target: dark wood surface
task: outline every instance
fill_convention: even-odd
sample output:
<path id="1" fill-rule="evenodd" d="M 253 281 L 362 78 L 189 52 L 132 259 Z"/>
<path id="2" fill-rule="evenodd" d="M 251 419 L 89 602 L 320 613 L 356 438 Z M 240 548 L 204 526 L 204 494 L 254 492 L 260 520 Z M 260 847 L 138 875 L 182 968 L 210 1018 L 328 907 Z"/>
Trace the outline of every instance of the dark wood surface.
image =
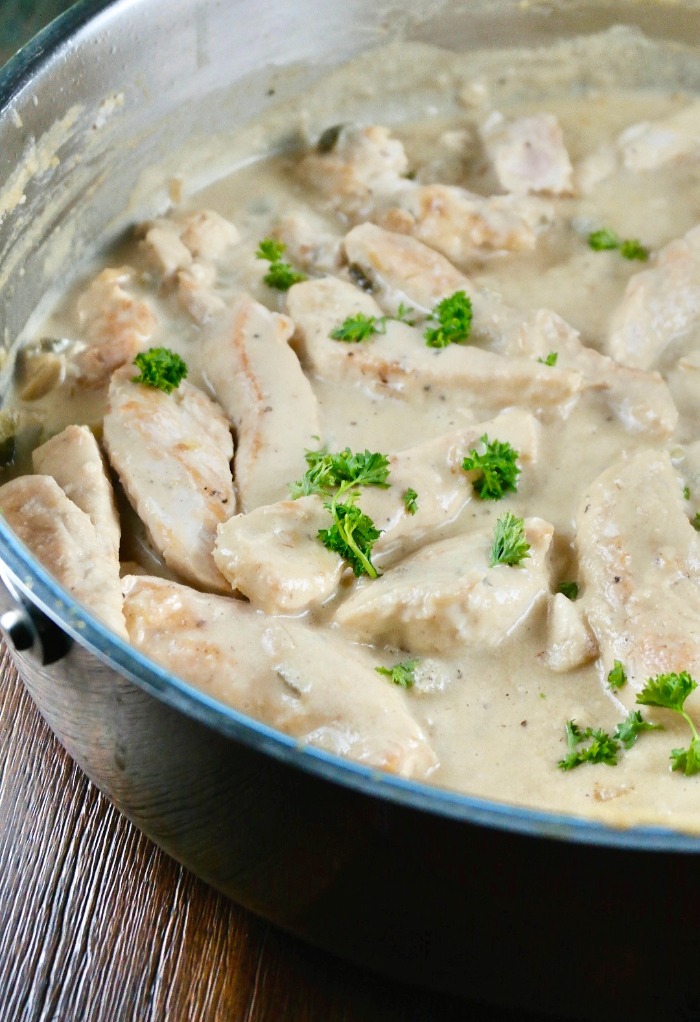
<path id="1" fill-rule="evenodd" d="M 511 1022 L 523 1017 L 385 981 L 300 944 L 222 898 L 168 858 L 124 820 L 72 762 L 48 730 L 22 686 L 3 646 L 0 664 L 0 1021 L 7 1022 L 290 1022 Z"/>

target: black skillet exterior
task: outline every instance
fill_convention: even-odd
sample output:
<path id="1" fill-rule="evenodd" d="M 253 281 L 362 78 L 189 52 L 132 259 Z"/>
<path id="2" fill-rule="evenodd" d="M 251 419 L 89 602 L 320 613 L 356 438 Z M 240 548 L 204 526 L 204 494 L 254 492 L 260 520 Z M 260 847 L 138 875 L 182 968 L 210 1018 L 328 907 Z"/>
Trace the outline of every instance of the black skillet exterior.
<path id="1" fill-rule="evenodd" d="M 79 642 L 67 640 L 40 614 L 41 636 L 22 626 L 24 609 L 13 619 L 18 587 L 8 573 L 12 595 L 0 596 L 3 631 L 22 648 L 12 654 L 31 694 L 55 734 L 91 778 L 134 823 L 173 856 L 230 897 L 303 939 L 388 975 L 489 1001 L 570 1018 L 661 1019 L 700 1019 L 699 937 L 700 893 L 693 844 L 670 841 L 663 853 L 631 834 L 629 841 L 558 840 L 553 825 L 531 834 L 494 816 L 494 826 L 477 813 L 447 811 L 440 802 L 395 797 L 370 784 L 345 783 L 341 771 L 300 765 L 291 755 L 270 754 L 268 742 L 229 733 L 208 714 L 209 726 L 166 683 L 159 690 L 102 648 L 100 658 Z M 20 89 L 52 54 L 45 38 L 15 70 L 13 88 Z M 0 530 L 0 556 L 24 579 L 22 555 Z M 89 0 L 65 24 L 65 33 L 82 26 L 89 14 L 113 6 Z M 56 603 L 48 615 L 65 624 L 65 616 Z M 33 583 L 22 591 L 24 599 L 43 589 Z M 52 37 L 54 49 L 65 41 L 60 31 Z"/>

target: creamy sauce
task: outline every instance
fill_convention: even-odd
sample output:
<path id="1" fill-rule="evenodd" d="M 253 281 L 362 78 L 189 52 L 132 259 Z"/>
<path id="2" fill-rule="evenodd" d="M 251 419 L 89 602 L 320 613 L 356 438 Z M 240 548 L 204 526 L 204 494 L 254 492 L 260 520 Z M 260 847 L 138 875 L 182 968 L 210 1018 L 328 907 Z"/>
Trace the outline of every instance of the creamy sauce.
<path id="1" fill-rule="evenodd" d="M 430 782 L 488 799 L 598 818 L 621 826 L 647 822 L 700 831 L 700 778 L 670 773 L 669 750 L 690 741 L 687 727 L 679 718 L 650 709 L 644 716 L 664 723 L 665 730 L 642 735 L 615 767 L 586 765 L 564 774 L 556 763 L 567 752 L 563 725 L 569 719 L 611 732 L 627 711 L 608 690 L 604 665 L 594 662 L 557 674 L 544 662 L 548 641 L 547 608 L 541 600 L 524 624 L 496 648 L 423 659 L 415 688 L 400 695 L 430 740 L 440 762 Z M 301 133 L 315 138 L 320 129 L 347 116 L 337 97 L 349 82 L 354 116 L 365 123 L 388 123 L 405 146 L 411 170 L 419 182 L 443 181 L 485 196 L 500 190 L 478 142 L 477 127 L 494 106 L 509 120 L 544 111 L 556 115 L 574 168 L 634 123 L 665 119 L 689 104 L 693 96 L 670 85 L 662 91 L 628 81 L 616 90 L 596 87 L 596 63 L 647 45 L 619 34 L 554 50 L 534 68 L 532 58 L 511 56 L 506 83 L 492 55 L 439 56 L 444 87 L 425 99 L 426 83 L 417 71 L 417 88 L 411 93 L 411 47 L 402 54 L 405 94 L 389 96 L 384 112 L 374 84 L 367 85 L 364 117 L 360 81 L 368 74 L 368 61 L 336 75 L 325 103 L 315 96 L 297 117 Z M 639 238 L 653 253 L 700 223 L 700 144 L 694 155 L 642 173 L 619 168 L 587 193 L 552 199 L 556 218 L 529 252 L 481 254 L 461 267 L 475 286 L 487 287 L 521 310 L 545 307 L 558 313 L 579 331 L 584 344 L 604 352 L 614 310 L 620 305 L 629 279 L 648 266 L 587 247 L 588 231 L 610 226 L 623 238 Z M 697 350 L 697 328 L 670 345 L 660 361 L 681 417 L 670 439 L 632 431 L 612 413 L 604 392 L 585 389 L 569 411 L 541 411 L 541 450 L 535 465 L 522 473 L 518 491 L 502 502 L 471 501 L 433 540 L 493 525 L 504 510 L 545 519 L 555 528 L 551 581 L 577 578 L 575 514 L 585 488 L 622 455 L 653 447 L 668 449 L 689 487 L 700 498 L 699 481 L 683 448 L 700 436 L 700 372 L 681 360 Z M 227 305 L 242 287 L 266 306 L 284 312 L 286 299 L 261 283 L 264 266 L 253 257 L 259 240 L 274 231 L 281 215 L 312 209 L 321 229 L 341 237 L 348 226 L 298 176 L 301 153 L 292 150 L 250 163 L 191 196 L 172 212 L 178 217 L 198 208 L 213 208 L 237 226 L 241 239 L 220 262 L 215 291 Z M 396 396 L 381 396 L 355 385 L 316 378 L 311 382 L 319 402 L 322 441 L 331 449 L 399 451 L 496 413 L 487 394 L 469 403 L 449 389 L 424 391 L 417 407 Z M 197 348 L 202 327 L 181 311 L 173 294 L 158 285 L 140 246 L 131 239 L 111 255 L 108 265 L 136 268 L 132 292 L 156 309 L 158 325 L 148 345 L 164 345 L 182 354 L 190 366 L 189 382 L 207 387 Z M 11 400 L 29 447 L 73 422 L 87 422 L 99 431 L 105 393 L 64 384 L 37 400 L 22 403 L 16 391 Z M 139 562 L 146 571 L 171 577 L 123 497 L 122 559 Z M 42 326 L 41 336 L 75 338 L 82 336 L 76 301 L 96 272 L 93 267 Z M 346 576 L 337 597 L 309 613 L 313 623 L 325 628 L 355 582 Z M 375 662 L 391 665 L 408 654 L 402 650 L 378 649 Z M 26 449 L 8 474 L 27 471 Z M 226 700 L 226 689 L 213 687 L 213 694 Z M 698 719 L 700 703 L 688 703 Z M 392 50 L 386 66 L 398 59 Z"/>

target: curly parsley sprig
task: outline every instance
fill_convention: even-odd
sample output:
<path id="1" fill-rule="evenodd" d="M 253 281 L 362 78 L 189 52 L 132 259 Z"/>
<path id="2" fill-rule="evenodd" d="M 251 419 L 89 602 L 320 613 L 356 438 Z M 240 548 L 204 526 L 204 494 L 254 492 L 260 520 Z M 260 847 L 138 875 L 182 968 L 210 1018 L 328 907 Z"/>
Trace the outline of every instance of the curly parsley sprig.
<path id="1" fill-rule="evenodd" d="M 177 389 L 182 380 L 187 377 L 188 369 L 184 360 L 176 353 L 164 347 L 154 347 L 135 355 L 134 364 L 140 371 L 139 375 L 132 377 L 132 382 L 140 383 L 168 394 Z"/>
<path id="2" fill-rule="evenodd" d="M 510 512 L 506 512 L 497 519 L 489 562 L 491 567 L 501 564 L 513 566 L 519 565 L 523 559 L 530 557 L 530 546 L 525 537 L 524 519 L 519 518 Z"/>
<path id="3" fill-rule="evenodd" d="M 677 713 L 686 721 L 692 732 L 691 744 L 686 748 L 676 748 L 671 751 L 670 756 L 673 770 L 683 772 L 687 777 L 700 773 L 700 737 L 692 719 L 684 708 L 686 700 L 699 685 L 687 672 L 662 674 L 649 679 L 636 698 L 636 703 L 667 709 Z"/>
<path id="4" fill-rule="evenodd" d="M 517 464 L 519 452 L 511 447 L 510 443 L 497 440 L 490 441 L 486 433 L 481 438 L 481 443 L 485 445 L 484 453 L 478 453 L 476 449 L 472 449 L 469 456 L 463 460 L 462 467 L 465 472 L 476 472 L 473 482 L 474 489 L 482 500 L 500 500 L 509 492 L 517 492 L 517 477 L 521 471 Z"/>
<path id="5" fill-rule="evenodd" d="M 380 675 L 387 677 L 396 685 L 407 689 L 411 688 L 415 683 L 415 670 L 419 663 L 419 659 L 409 659 L 398 663 L 391 667 L 376 667 L 375 670 Z"/>
<path id="6" fill-rule="evenodd" d="M 637 239 L 622 239 L 612 230 L 608 228 L 603 228 L 588 234 L 588 246 L 595 251 L 618 250 L 623 257 L 628 260 L 645 261 L 649 259 L 650 251 Z"/>
<path id="7" fill-rule="evenodd" d="M 286 291 L 294 284 L 307 280 L 307 276 L 303 272 L 295 270 L 283 257 L 286 250 L 286 245 L 278 240 L 270 238 L 265 238 L 259 244 L 256 253 L 256 258 L 270 262 L 269 268 L 263 279 L 268 286 L 277 290 Z"/>
<path id="8" fill-rule="evenodd" d="M 340 325 L 331 331 L 330 335 L 331 339 L 351 343 L 361 343 L 371 340 L 374 336 L 386 333 L 387 323 L 392 320 L 405 323 L 410 326 L 415 325 L 410 309 L 401 302 L 395 316 L 386 315 L 379 317 L 362 313 L 347 317 Z"/>
<path id="9" fill-rule="evenodd" d="M 318 537 L 327 549 L 337 553 L 349 563 L 357 577 L 363 574 L 376 579 L 379 573 L 370 560 L 372 547 L 381 534 L 370 517 L 364 514 L 356 504 L 362 486 L 388 487 L 389 463 L 386 455 L 368 451 L 353 453 L 349 447 L 340 452 L 306 451 L 307 470 L 302 479 L 290 485 L 290 493 L 293 499 L 313 494 L 325 496 L 324 506 L 331 514 L 333 521 L 331 528 L 318 530 Z"/>
<path id="10" fill-rule="evenodd" d="M 470 337 L 473 313 L 471 300 L 463 290 L 458 291 L 439 302 L 428 317 L 428 322 L 434 322 L 438 326 L 428 326 L 423 335 L 428 347 L 443 348 L 452 343 L 462 343 Z"/>

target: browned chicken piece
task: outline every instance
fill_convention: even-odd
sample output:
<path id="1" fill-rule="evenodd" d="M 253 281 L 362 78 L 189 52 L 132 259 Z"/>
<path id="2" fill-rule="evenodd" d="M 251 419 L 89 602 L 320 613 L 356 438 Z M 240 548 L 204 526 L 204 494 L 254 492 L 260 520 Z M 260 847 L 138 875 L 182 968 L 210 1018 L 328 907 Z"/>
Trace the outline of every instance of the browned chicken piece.
<path id="1" fill-rule="evenodd" d="M 339 279 L 328 277 L 294 285 L 288 292 L 288 311 L 296 326 L 294 341 L 307 370 L 325 379 L 354 382 L 381 394 L 389 393 L 408 398 L 419 398 L 426 389 L 463 394 L 466 402 L 476 403 L 492 413 L 518 402 L 530 410 L 541 408 L 560 408 L 565 412 L 582 387 L 580 374 L 545 366 L 530 358 L 507 358 L 471 345 L 452 345 L 440 350 L 427 347 L 421 330 L 398 321 L 388 321 L 385 332 L 362 344 L 346 344 L 330 338 L 331 333 L 349 317 L 359 314 L 382 318 L 382 309 L 370 295 Z"/>
<path id="2" fill-rule="evenodd" d="M 441 528 L 454 521 L 473 495 L 472 478 L 462 470 L 462 461 L 485 433 L 491 438 L 511 443 L 519 453 L 519 464 L 525 472 L 537 459 L 540 428 L 533 415 L 514 409 L 488 421 L 457 430 L 389 457 L 389 489 L 368 487 L 363 490 L 359 504 L 383 533 L 374 545 L 373 561 L 382 568 L 419 546 L 429 537 L 434 539 Z M 285 500 L 233 517 L 219 529 L 214 557 L 220 569 L 235 588 L 248 598 L 255 607 L 270 613 L 297 614 L 321 604 L 336 593 L 346 564 L 338 555 L 326 549 L 317 536 L 320 529 L 328 529 L 333 523 L 322 496 L 312 495 L 293 500 Z M 409 514 L 402 495 L 411 487 L 420 494 L 414 514 Z"/>
<path id="3" fill-rule="evenodd" d="M 681 481 L 666 452 L 644 450 L 611 466 L 588 487 L 576 511 L 577 544 L 582 592 L 579 601 L 600 648 L 602 673 L 606 676 L 617 658 L 623 665 L 632 689 L 638 691 L 649 677 L 662 673 L 687 671 L 696 676 L 700 670 L 700 537 L 687 518 Z"/>
<path id="4" fill-rule="evenodd" d="M 0 487 L 0 509 L 6 521 L 38 561 L 91 613 L 121 637 L 128 638 L 123 613 L 118 561 L 107 551 L 89 516 L 70 499 L 52 476 L 36 475 L 16 478 Z"/>
<path id="5" fill-rule="evenodd" d="M 230 464 L 233 454 L 233 445 L 228 422 L 219 407 L 203 392 L 184 382 L 171 394 L 133 382 L 133 369 L 126 367 L 114 374 L 110 387 L 104 423 L 104 442 L 111 464 L 118 474 L 129 500 L 146 528 L 153 545 L 173 571 L 194 585 L 206 589 L 228 592 L 230 587 L 217 568 L 212 555 L 218 525 L 227 520 L 236 510 Z"/>
<path id="6" fill-rule="evenodd" d="M 118 566 L 121 529 L 113 490 L 99 446 L 91 430 L 86 426 L 71 425 L 32 452 L 33 470 L 38 474 L 52 476 L 70 499 L 88 515 L 106 554 L 112 557 Z"/>
<path id="7" fill-rule="evenodd" d="M 242 511 L 247 511 L 286 497 L 288 483 L 302 475 L 305 469 L 304 450 L 311 448 L 320 431 L 316 398 L 295 354 L 287 343 L 294 327 L 288 317 L 272 312 L 245 294 L 238 297 L 229 313 L 215 322 L 202 340 L 202 367 L 211 388 L 235 427 L 237 438 L 235 465 L 235 480 Z"/>
<path id="8" fill-rule="evenodd" d="M 545 193 L 556 195 L 571 195 L 573 191 L 573 169 L 558 120 L 553 114 L 540 113 L 508 121 L 498 112 L 493 112 L 480 129 L 481 138 L 500 184 L 505 191 L 516 194 Z"/>
<path id="9" fill-rule="evenodd" d="M 513 195 L 484 197 L 451 185 L 415 183 L 404 177 L 408 164 L 402 144 L 383 126 L 364 127 L 346 126 L 339 129 L 327 146 L 323 144 L 301 161 L 298 176 L 318 190 L 331 208 L 342 213 L 355 223 L 370 219 L 398 233 L 411 234 L 458 263 L 465 262 L 484 250 L 520 250 L 533 248 L 538 234 L 552 222 L 553 210 L 550 204 L 536 197 Z"/>
<path id="10" fill-rule="evenodd" d="M 294 501 L 286 500 L 256 508 L 245 514 L 236 515 L 219 527 L 214 556 L 219 569 L 235 589 L 248 598 L 255 607 L 272 614 L 297 614 L 322 603 L 336 592 L 346 563 L 336 554 L 326 549 L 318 538 L 318 530 L 331 526 L 331 519 L 321 497 L 312 494 Z"/>
<path id="11" fill-rule="evenodd" d="M 156 314 L 146 300 L 137 297 L 134 293 L 135 271 L 127 266 L 116 269 L 105 269 L 98 275 L 78 301 L 79 324 L 89 345 L 75 356 L 75 372 L 78 382 L 84 385 L 98 387 L 107 383 L 113 371 L 123 365 L 132 362 L 136 354 L 145 348 L 157 325 Z"/>
<path id="12" fill-rule="evenodd" d="M 498 564 L 490 567 L 489 560 L 494 528 L 479 530 L 440 541 L 422 548 L 375 580 L 359 584 L 355 592 L 341 604 L 334 619 L 347 635 L 359 642 L 394 646 L 416 654 L 442 654 L 464 647 L 486 649 L 497 647 L 526 624 L 530 616 L 549 596 L 548 554 L 553 536 L 553 527 L 540 518 L 525 519 L 525 534 L 530 547 L 530 556 L 517 565 Z"/>
<path id="13" fill-rule="evenodd" d="M 408 710 L 409 698 L 375 674 L 372 656 L 336 635 L 318 633 L 298 620 L 266 618 L 241 601 L 201 594 L 171 582 L 149 577 L 126 577 L 124 581 L 126 619 L 131 641 L 148 656 L 207 694 L 282 731 L 302 743 L 407 777 L 425 778 L 438 764 L 426 737 Z"/>
<path id="14" fill-rule="evenodd" d="M 579 333 L 556 313 L 544 308 L 522 314 L 492 293 L 476 287 L 443 256 L 415 239 L 388 232 L 371 223 L 352 228 L 343 241 L 347 256 L 370 280 L 383 307 L 392 312 L 402 303 L 426 310 L 432 309 L 440 300 L 462 289 L 471 297 L 474 314 L 473 331 L 476 338 L 484 340 L 492 350 L 504 355 L 546 359 L 551 352 L 557 353 L 557 367 L 580 372 L 587 386 L 609 392 L 611 410 L 634 432 L 647 431 L 669 436 L 677 425 L 678 413 L 667 385 L 659 374 L 622 366 L 581 342 Z"/>
<path id="15" fill-rule="evenodd" d="M 622 302 L 613 317 L 608 345 L 609 354 L 618 362 L 635 368 L 646 369 L 654 365 L 670 343 L 700 328 L 700 225 L 689 231 L 684 237 L 673 241 L 660 251 L 653 266 L 630 277 Z"/>
<path id="16" fill-rule="evenodd" d="M 218 262 L 230 247 L 239 241 L 240 234 L 234 225 L 213 211 L 202 210 L 180 219 L 163 218 L 140 225 L 139 232 L 142 236 L 141 249 L 153 271 L 166 287 L 174 287 L 181 305 L 197 323 L 204 323 L 224 310 L 225 302 L 215 290 L 218 274 Z"/>

